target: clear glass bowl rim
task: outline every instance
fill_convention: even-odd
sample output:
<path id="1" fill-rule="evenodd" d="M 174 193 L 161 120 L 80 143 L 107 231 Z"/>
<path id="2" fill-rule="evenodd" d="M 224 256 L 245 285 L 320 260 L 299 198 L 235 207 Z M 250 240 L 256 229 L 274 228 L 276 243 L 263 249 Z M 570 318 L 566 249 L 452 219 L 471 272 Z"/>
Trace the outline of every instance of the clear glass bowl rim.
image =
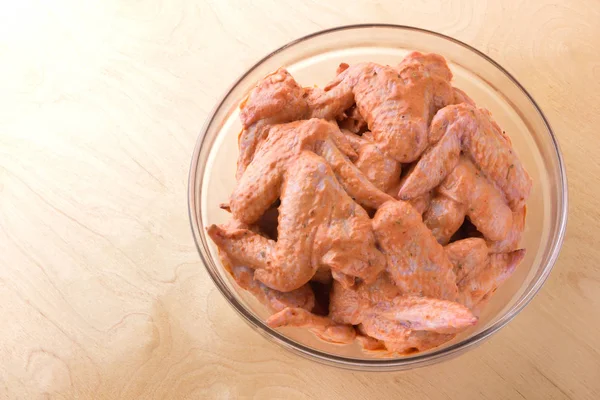
<path id="1" fill-rule="evenodd" d="M 565 166 L 558 142 L 547 119 L 536 102 L 526 89 L 503 67 L 484 53 L 465 43 L 449 36 L 433 31 L 405 25 L 370 23 L 345 25 L 315 32 L 292 41 L 268 54 L 253 65 L 231 85 L 208 116 L 196 143 L 191 161 L 188 184 L 188 213 L 195 244 L 202 261 L 213 282 L 229 303 L 251 327 L 268 339 L 273 340 L 281 346 L 309 359 L 325 364 L 348 369 L 369 371 L 400 370 L 425 366 L 458 355 L 475 346 L 497 332 L 515 317 L 536 295 L 548 277 L 557 259 L 563 243 L 566 229 L 568 210 L 568 190 Z M 266 325 L 249 311 L 232 296 L 222 278 L 214 273 L 208 265 L 213 262 L 197 221 L 193 214 L 196 207 L 195 185 L 197 178 L 199 158 L 209 126 L 213 123 L 215 115 L 231 92 L 246 76 L 266 60 L 290 47 L 318 36 L 340 31 L 370 28 L 387 28 L 414 31 L 439 37 L 459 45 L 473 52 L 487 61 L 500 71 L 519 88 L 532 104 L 543 121 L 554 146 L 560 174 L 560 186 L 563 198 L 559 198 L 559 218 L 556 239 L 552 246 L 548 261 L 539 277 L 528 292 L 524 293 L 511 309 L 497 321 L 486 329 L 464 340 L 442 349 L 397 359 L 356 359 L 338 356 L 313 349 L 296 342 Z"/>

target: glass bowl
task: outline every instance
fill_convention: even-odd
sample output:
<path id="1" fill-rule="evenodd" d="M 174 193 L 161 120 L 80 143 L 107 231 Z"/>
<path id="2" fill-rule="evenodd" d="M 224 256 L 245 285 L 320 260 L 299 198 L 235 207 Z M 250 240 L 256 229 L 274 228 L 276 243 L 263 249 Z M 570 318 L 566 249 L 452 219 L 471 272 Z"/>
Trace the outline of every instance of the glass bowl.
<path id="1" fill-rule="evenodd" d="M 262 59 L 235 82 L 212 112 L 199 136 L 192 158 L 189 180 L 189 213 L 193 234 L 200 256 L 216 286 L 244 320 L 269 340 L 310 359 L 339 367 L 364 370 L 401 370 L 435 363 L 463 353 L 491 336 L 516 316 L 532 299 L 546 280 L 557 258 L 564 236 L 567 217 L 567 188 L 565 171 L 558 144 L 544 115 L 528 92 L 501 66 L 481 52 L 459 41 L 441 34 L 411 27 L 390 25 L 354 25 L 336 28 L 312 34 L 287 44 Z M 445 57 L 454 75 L 454 85 L 464 90 L 480 106 L 490 110 L 501 127 L 510 135 L 513 145 L 534 181 L 532 192 L 527 204 L 528 208 L 526 226 L 521 245 L 527 249 L 527 255 L 514 274 L 497 292 L 481 315 L 479 323 L 450 342 L 428 352 L 403 357 L 387 358 L 362 352 L 358 344 L 339 346 L 321 341 L 304 328 L 271 329 L 263 322 L 271 313 L 248 293 L 240 289 L 222 266 L 216 247 L 206 234 L 205 229 L 212 224 L 225 223 L 231 216 L 220 208 L 219 203 L 227 202 L 234 185 L 237 154 L 237 138 L 241 128 L 238 113 L 238 104 L 256 82 L 283 65 L 302 86 L 318 85 L 322 87 L 333 78 L 337 67 L 341 62 L 354 63 L 365 61 L 396 65 L 408 51 L 436 52 Z"/>

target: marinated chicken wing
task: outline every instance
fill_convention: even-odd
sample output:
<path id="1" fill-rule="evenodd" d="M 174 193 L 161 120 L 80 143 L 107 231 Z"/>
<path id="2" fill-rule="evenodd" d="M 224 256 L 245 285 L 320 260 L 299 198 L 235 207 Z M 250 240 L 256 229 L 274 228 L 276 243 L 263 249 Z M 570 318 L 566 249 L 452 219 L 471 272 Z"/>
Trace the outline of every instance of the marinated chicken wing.
<path id="1" fill-rule="evenodd" d="M 466 214 L 475 227 L 487 238 L 491 240 L 501 240 L 506 237 L 512 225 L 512 212 L 506 203 L 503 195 L 477 168 L 467 157 L 461 157 L 460 161 L 451 173 L 447 176 L 438 189 L 439 193 L 466 206 Z"/>
<path id="2" fill-rule="evenodd" d="M 327 160 L 334 172 L 336 177 L 348 194 L 360 204 L 367 208 L 376 209 L 382 204 L 386 202 L 394 199 L 394 198 L 376 187 L 362 172 L 343 155 L 331 141 L 324 141 L 321 146 L 316 149 L 317 153 Z"/>
<path id="3" fill-rule="evenodd" d="M 458 301 L 473 310 L 477 310 L 480 302 L 485 299 L 487 301 L 500 285 L 510 277 L 525 255 L 525 250 L 521 249 L 510 253 L 492 254 L 489 257 L 488 265 L 480 270 L 478 274 L 472 274 L 459 282 L 459 292 Z"/>
<path id="4" fill-rule="evenodd" d="M 305 91 L 285 69 L 281 68 L 275 72 L 266 76 L 256 86 L 240 104 L 240 118 L 244 127 L 238 139 L 240 152 L 236 177 L 239 180 L 260 144 L 266 138 L 268 127 L 273 124 L 289 122 L 304 118 L 308 112 L 308 105 L 305 98 Z"/>
<path id="5" fill-rule="evenodd" d="M 322 264 L 336 271 L 372 282 L 385 265 L 385 259 L 375 247 L 374 237 L 366 211 L 352 201 L 337 182 L 330 168 L 322 158 L 310 152 L 303 152 L 290 164 L 289 173 L 284 175 L 281 193 L 281 204 L 279 208 L 278 235 L 277 242 L 263 237 L 251 231 L 240 229 L 231 230 L 213 225 L 207 231 L 215 243 L 231 258 L 256 270 L 255 278 L 271 288 L 285 292 L 299 288 L 310 280 Z M 236 210 L 232 200 L 232 211 Z"/>
<path id="6" fill-rule="evenodd" d="M 397 196 L 399 199 L 407 201 L 417 197 L 437 187 L 459 162 L 461 143 L 459 134 L 452 134 L 450 135 L 445 135 L 424 153 L 417 163 L 413 165 L 403 179 Z M 435 118 L 431 125 L 436 122 Z"/>
<path id="7" fill-rule="evenodd" d="M 406 355 L 418 352 L 423 352 L 439 346 L 451 340 L 455 337 L 455 334 L 443 334 L 425 331 L 412 331 L 400 340 L 396 341 L 390 340 L 384 342 L 385 345 L 388 351 L 402 355 L 406 354 Z"/>
<path id="8" fill-rule="evenodd" d="M 445 299 L 454 299 L 457 293 L 456 280 L 452 266 L 441 246 L 423 222 L 420 214 L 408 203 L 400 201 L 386 203 L 378 209 L 373 220 L 373 226 L 376 238 L 387 260 L 387 270 L 394 281 L 405 295 L 419 295 Z"/>
<path id="9" fill-rule="evenodd" d="M 438 333 L 429 331 L 415 330 L 408 328 L 400 322 L 391 320 L 378 318 L 374 316 L 366 319 L 361 325 L 361 329 L 370 337 L 383 342 L 386 348 L 389 352 L 401 354 L 402 355 L 425 351 L 441 345 L 453 339 L 455 334 Z"/>
<path id="10" fill-rule="evenodd" d="M 502 240 L 506 238 L 512 226 L 512 212 L 506 203 L 501 192 L 483 176 L 470 160 L 462 156 L 458 164 L 437 189 L 438 194 L 432 201 L 430 208 L 424 216 L 424 222 L 432 231 L 439 243 L 445 244 L 460 227 L 464 221 L 464 217 L 468 216 L 470 220 L 485 237 L 491 240 Z"/>
<path id="11" fill-rule="evenodd" d="M 387 272 L 382 272 L 373 283 L 369 284 L 365 283 L 361 283 L 355 287 L 346 287 L 338 282 L 334 281 L 330 294 L 329 313 L 330 318 L 339 323 L 343 323 L 355 325 L 359 324 L 363 317 L 365 310 L 380 302 L 390 302 L 401 294 L 400 290 L 391 280 Z"/>
<path id="12" fill-rule="evenodd" d="M 301 308 L 311 312 L 315 304 L 315 298 L 312 290 L 309 285 L 304 285 L 297 289 L 289 292 L 281 292 L 268 287 L 254 279 L 254 270 L 244 266 L 234 266 L 232 269 L 232 274 L 237 284 L 242 288 L 253 294 L 259 301 L 267 306 L 274 311 L 280 311 L 288 307 L 295 308 Z"/>
<path id="13" fill-rule="evenodd" d="M 356 336 L 354 328 L 350 325 L 337 324 L 328 318 L 313 314 L 302 308 L 285 308 L 267 319 L 267 325 L 273 328 L 286 327 L 286 326 L 305 327 L 311 330 L 320 338 L 331 343 L 342 344 L 348 344 L 353 342 Z"/>
<path id="14" fill-rule="evenodd" d="M 424 331 L 413 331 L 409 333 L 403 331 L 404 335 L 397 341 L 383 341 L 369 336 L 362 324 L 357 326 L 358 333 L 356 339 L 361 345 L 364 351 L 377 352 L 385 352 L 385 354 L 391 354 L 408 355 L 417 352 L 425 351 L 439 346 L 451 340 L 456 335 L 450 334 L 442 334 Z"/>
<path id="15" fill-rule="evenodd" d="M 371 284 L 362 283 L 356 288 L 345 288 L 334 285 L 330 301 L 330 318 L 336 322 L 356 325 L 364 321 L 368 317 L 374 316 L 378 318 L 401 322 L 404 327 L 416 330 L 424 330 L 441 333 L 456 333 L 474 324 L 477 320 L 467 308 L 453 301 L 434 298 L 405 295 L 382 273 L 382 278 Z"/>
<path id="16" fill-rule="evenodd" d="M 517 210 L 523 207 L 531 189 L 532 181 L 511 146 L 487 110 L 475 108 L 466 104 L 446 106 L 438 112 L 432 122 L 430 130 L 430 139 L 435 145 L 426 151 L 403 183 L 399 193 L 400 199 L 410 199 L 434 188 L 451 172 L 458 163 L 461 149 L 468 155 L 479 168 L 502 192 L 512 210 Z"/>
<path id="17" fill-rule="evenodd" d="M 469 309 L 455 302 L 427 297 L 409 296 L 402 295 L 401 291 L 384 271 L 373 284 L 360 283 L 356 288 L 345 288 L 334 282 L 330 299 L 330 318 L 337 323 L 358 325 L 362 344 L 379 350 L 382 346 L 377 341 L 393 342 L 390 351 L 400 351 L 401 343 L 406 344 L 406 349 L 413 347 L 423 349 L 436 346 L 452 338 L 452 334 L 459 332 L 476 323 L 477 319 Z"/>
<path id="18" fill-rule="evenodd" d="M 386 156 L 371 139 L 370 135 L 366 134 L 359 136 L 347 130 L 340 131 L 345 137 L 357 154 L 357 159 L 353 161 L 357 167 L 364 175 L 368 179 L 379 189 L 383 192 L 397 194 L 397 189 L 394 193 L 394 189 L 398 187 L 400 180 L 401 168 L 401 164 L 395 160 Z"/>
<path id="19" fill-rule="evenodd" d="M 442 333 L 456 333 L 462 331 L 467 327 L 475 324 L 477 320 L 469 310 L 461 304 L 451 301 L 425 297 L 411 296 L 402 296 L 394 298 L 390 303 L 381 302 L 372 306 L 368 312 L 374 314 L 379 318 L 402 322 L 404 327 L 414 330 L 421 330 Z"/>
<path id="20" fill-rule="evenodd" d="M 459 292 L 458 301 L 478 314 L 482 307 L 492 296 L 496 290 L 514 271 L 525 255 L 525 250 L 521 249 L 509 253 L 495 254 L 488 253 L 489 250 L 484 240 L 479 238 L 471 238 L 455 242 L 445 247 L 446 252 L 455 266 Z"/>
<path id="21" fill-rule="evenodd" d="M 207 229 L 207 233 L 218 247 L 222 258 L 226 257 L 229 261 L 231 265 L 242 265 L 249 266 L 254 269 L 265 268 L 270 264 L 270 260 L 276 255 L 276 242 L 257 233 L 248 228 L 236 227 L 226 224 L 222 225 L 212 225 Z"/>
<path id="22" fill-rule="evenodd" d="M 489 250 L 484 239 L 478 238 L 468 238 L 453 242 L 444 247 L 446 254 L 454 266 L 457 281 L 459 285 L 462 280 L 472 275 L 478 274 L 487 264 Z"/>
<path id="23" fill-rule="evenodd" d="M 443 245 L 447 244 L 452 237 L 459 229 L 463 223 L 467 212 L 467 205 L 458 202 L 441 194 L 437 194 L 431 201 L 428 208 L 423 215 L 423 220 L 425 224 L 431 231 L 433 235 L 439 243 Z"/>
<path id="24" fill-rule="evenodd" d="M 279 311 L 287 307 L 303 308 L 311 312 L 315 305 L 315 296 L 312 289 L 309 285 L 304 285 L 297 289 L 289 292 L 282 292 L 269 288 L 254 278 L 254 270 L 239 263 L 240 258 L 235 256 L 235 252 L 230 251 L 228 252 L 221 252 L 220 256 L 223 261 L 224 265 L 239 286 L 253 294 L 260 302 L 274 311 Z M 232 232 L 239 231 L 249 231 L 254 233 L 261 237 L 265 236 L 258 226 L 249 226 L 236 220 L 232 220 L 222 226 Z"/>
<path id="25" fill-rule="evenodd" d="M 358 168 L 377 188 L 386 193 L 390 193 L 392 189 L 397 187 L 400 181 L 401 167 L 400 163 L 387 157 L 379 148 L 375 143 L 366 143 L 359 151 L 357 159 L 355 163 Z"/>
<path id="26" fill-rule="evenodd" d="M 525 227 L 526 208 L 525 206 L 514 212 L 512 220 L 513 220 L 512 225 L 510 230 L 504 239 L 499 241 L 494 241 L 488 240 L 488 245 L 492 253 L 504 253 L 513 251 L 518 249 L 522 234 Z"/>
<path id="27" fill-rule="evenodd" d="M 273 126 L 267 138 L 242 176 L 231 196 L 230 204 L 231 212 L 235 218 L 245 223 L 252 224 L 280 197 L 285 175 L 294 173 L 291 165 L 301 153 L 311 151 L 322 155 L 328 162 L 346 191 L 360 203 L 371 208 L 375 208 L 393 198 L 376 188 L 338 149 L 330 138 L 331 132 L 339 129 L 333 124 L 319 119 L 312 119 Z"/>
<path id="28" fill-rule="evenodd" d="M 355 102 L 360 113 L 366 121 L 379 148 L 387 155 L 400 162 L 412 162 L 425 150 L 429 143 L 427 129 L 430 119 L 438 109 L 454 102 L 454 94 L 449 83 L 452 76 L 443 57 L 433 54 L 424 55 L 414 51 L 406 57 L 397 68 L 370 63 L 357 64 L 349 67 L 339 74 L 334 81 L 329 84 L 322 93 L 315 92 L 308 99 L 311 110 L 311 116 L 329 119 L 338 116 Z"/>

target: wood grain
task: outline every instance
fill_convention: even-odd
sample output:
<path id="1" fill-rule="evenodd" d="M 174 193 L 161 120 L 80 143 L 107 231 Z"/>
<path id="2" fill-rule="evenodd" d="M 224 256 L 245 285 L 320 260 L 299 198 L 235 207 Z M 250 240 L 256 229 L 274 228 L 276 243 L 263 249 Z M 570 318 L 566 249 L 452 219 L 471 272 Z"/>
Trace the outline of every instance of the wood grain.
<path id="1" fill-rule="evenodd" d="M 600 124 L 600 3 L 594 0 L 476 1 L 268 1 L 174 0 L 124 1 L 27 0 L 0 4 L 0 321 L 0 399 L 264 399 L 268 398 L 553 399 L 598 399 L 600 395 L 600 246 L 595 238 L 600 232 L 600 144 L 598 128 Z M 570 192 L 570 219 L 566 242 L 556 267 L 541 293 L 513 322 L 482 346 L 453 361 L 411 372 L 370 374 L 337 370 L 298 358 L 268 342 L 243 323 L 216 290 L 200 262 L 187 224 L 186 185 L 189 159 L 201 125 L 217 99 L 234 78 L 270 50 L 304 34 L 336 25 L 374 21 L 413 25 L 446 33 L 469 43 L 496 59 L 517 77 L 539 102 L 557 133 L 567 164 Z"/>

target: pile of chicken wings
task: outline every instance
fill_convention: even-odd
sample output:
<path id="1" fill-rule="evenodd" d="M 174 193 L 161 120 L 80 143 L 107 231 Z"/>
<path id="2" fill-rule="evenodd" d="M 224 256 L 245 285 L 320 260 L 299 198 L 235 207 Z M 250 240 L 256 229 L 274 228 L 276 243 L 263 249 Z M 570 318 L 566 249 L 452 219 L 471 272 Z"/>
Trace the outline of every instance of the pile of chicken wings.
<path id="1" fill-rule="evenodd" d="M 283 68 L 263 78 L 240 104 L 240 116 L 243 127 L 240 137 L 235 189 L 223 207 L 233 216 L 227 224 L 209 226 L 208 233 L 219 249 L 223 263 L 240 287 L 250 292 L 275 313 L 266 322 L 273 328 L 286 326 L 305 327 L 325 341 L 343 345 L 358 341 L 366 351 L 378 351 L 382 354 L 407 354 L 431 349 L 452 339 L 455 335 L 477 323 L 479 312 L 500 285 L 511 275 L 526 253 L 518 245 L 525 226 L 525 204 L 533 184 L 507 137 L 486 109 L 478 108 L 472 99 L 451 84 L 452 74 L 443 56 L 411 52 L 395 67 L 368 62 L 352 65 L 340 64 L 333 81 L 323 88 L 303 87 Z"/>

